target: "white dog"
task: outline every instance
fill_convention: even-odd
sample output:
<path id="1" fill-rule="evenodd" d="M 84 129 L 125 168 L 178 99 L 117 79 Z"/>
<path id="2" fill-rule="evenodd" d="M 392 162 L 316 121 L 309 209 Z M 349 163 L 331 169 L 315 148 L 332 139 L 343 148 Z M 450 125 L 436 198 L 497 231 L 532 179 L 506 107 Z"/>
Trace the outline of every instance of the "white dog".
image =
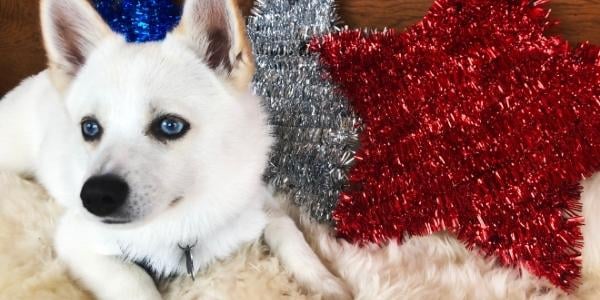
<path id="1" fill-rule="evenodd" d="M 272 139 L 260 101 L 249 93 L 249 84 L 254 68 L 250 47 L 245 35 L 243 20 L 233 0 L 187 0 L 180 24 L 161 42 L 130 44 L 109 29 L 92 7 L 84 0 L 43 0 L 41 12 L 44 41 L 49 60 L 49 69 L 25 81 L 0 102 L 0 169 L 32 175 L 66 208 L 56 232 L 55 247 L 58 256 L 69 266 L 70 272 L 100 299 L 161 299 L 150 274 L 161 276 L 193 274 L 217 259 L 225 258 L 245 243 L 263 237 L 294 277 L 308 289 L 330 298 L 349 298 L 344 285 L 322 265 L 290 218 L 279 210 L 261 180 Z"/>

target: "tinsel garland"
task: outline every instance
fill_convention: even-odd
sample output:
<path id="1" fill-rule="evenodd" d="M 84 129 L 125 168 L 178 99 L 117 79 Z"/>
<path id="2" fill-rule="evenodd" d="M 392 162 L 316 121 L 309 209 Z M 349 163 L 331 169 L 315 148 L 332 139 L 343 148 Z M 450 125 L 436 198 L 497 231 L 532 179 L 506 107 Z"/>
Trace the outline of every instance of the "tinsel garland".
<path id="1" fill-rule="evenodd" d="M 123 34 L 128 42 L 144 42 L 162 40 L 166 35 L 179 21 L 181 12 L 181 8 L 173 3 L 171 0 L 94 0 L 95 7 L 113 31 Z"/>
<path id="2" fill-rule="evenodd" d="M 293 195 L 292 199 L 316 220 L 323 222 L 329 222 L 340 193 L 347 181 L 347 171 L 353 159 L 357 141 L 358 120 L 349 108 L 347 100 L 336 91 L 334 85 L 320 75 L 322 72 L 317 55 L 308 52 L 307 45 L 312 37 L 334 31 L 338 18 L 335 9 L 334 0 L 259 0 L 256 4 L 254 15 L 248 18 L 247 29 L 256 54 L 257 70 L 254 80 L 254 89 L 257 94 L 263 97 L 277 141 L 272 153 L 266 179 L 277 188 Z"/>
<path id="3" fill-rule="evenodd" d="M 314 40 L 310 48 L 319 54 L 334 81 L 338 83 L 364 122 L 355 164 L 350 173 L 350 187 L 341 196 L 334 217 L 339 235 L 358 243 L 382 243 L 393 238 L 401 241 L 405 235 L 423 235 L 442 230 L 451 231 L 470 248 L 477 248 L 511 266 L 522 266 L 568 291 L 574 287 L 580 274 L 581 224 L 579 197 L 580 189 L 579 181 L 600 169 L 600 48 L 585 43 L 572 49 L 562 38 L 543 34 L 554 23 L 548 20 L 548 11 L 540 6 L 548 1 L 504 0 L 437 0 L 422 21 L 402 33 L 391 30 L 370 34 L 355 30 L 347 30 Z"/>

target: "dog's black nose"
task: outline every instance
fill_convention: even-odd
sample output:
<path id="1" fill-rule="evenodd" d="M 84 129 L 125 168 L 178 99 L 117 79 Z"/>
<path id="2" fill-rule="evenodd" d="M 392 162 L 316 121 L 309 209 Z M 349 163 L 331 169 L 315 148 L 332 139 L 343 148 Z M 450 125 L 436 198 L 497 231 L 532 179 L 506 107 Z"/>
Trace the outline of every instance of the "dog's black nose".
<path id="1" fill-rule="evenodd" d="M 124 203 L 129 193 L 129 186 L 124 180 L 117 176 L 112 174 L 95 176 L 88 179 L 83 186 L 80 195 L 84 206 L 90 213 L 101 217 L 109 215 L 117 211 Z"/>

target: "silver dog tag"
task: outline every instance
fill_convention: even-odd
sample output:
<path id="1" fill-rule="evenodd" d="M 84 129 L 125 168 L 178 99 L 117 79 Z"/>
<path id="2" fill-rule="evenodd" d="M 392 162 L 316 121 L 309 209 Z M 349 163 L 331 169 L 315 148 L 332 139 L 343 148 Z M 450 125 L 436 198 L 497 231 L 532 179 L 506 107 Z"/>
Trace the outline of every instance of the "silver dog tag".
<path id="1" fill-rule="evenodd" d="M 191 250 L 195 245 L 195 244 L 190 246 L 190 245 L 183 247 L 180 245 L 178 245 L 180 249 L 184 251 L 185 260 L 186 270 L 189 276 L 191 276 L 192 280 L 195 280 L 193 257 Z"/>
<path id="2" fill-rule="evenodd" d="M 191 276 L 192 280 L 195 280 L 194 269 L 193 257 L 191 251 L 191 247 L 188 246 L 184 251 L 186 260 L 186 267 L 188 275 Z"/>

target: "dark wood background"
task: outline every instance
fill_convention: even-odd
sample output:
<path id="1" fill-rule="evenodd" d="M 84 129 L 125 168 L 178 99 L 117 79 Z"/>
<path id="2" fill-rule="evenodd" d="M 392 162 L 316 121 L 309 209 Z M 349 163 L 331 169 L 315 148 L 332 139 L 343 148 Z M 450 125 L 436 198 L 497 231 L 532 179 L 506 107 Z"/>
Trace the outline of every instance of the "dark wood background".
<path id="1" fill-rule="evenodd" d="M 40 36 L 38 0 L 0 0 L 0 96 L 17 84 L 21 79 L 38 72 L 45 68 L 45 59 Z M 387 27 L 404 28 L 418 21 L 424 14 L 431 4 L 433 0 L 338 0 L 340 13 L 344 21 L 351 27 L 373 27 L 378 28 Z M 588 40 L 596 44 L 600 44 L 600 0 L 553 0 L 549 6 L 552 10 L 552 18 L 561 20 L 561 24 L 552 32 L 561 34 L 574 43 L 579 41 Z M 253 0 L 238 0 L 245 14 L 249 13 Z"/>

